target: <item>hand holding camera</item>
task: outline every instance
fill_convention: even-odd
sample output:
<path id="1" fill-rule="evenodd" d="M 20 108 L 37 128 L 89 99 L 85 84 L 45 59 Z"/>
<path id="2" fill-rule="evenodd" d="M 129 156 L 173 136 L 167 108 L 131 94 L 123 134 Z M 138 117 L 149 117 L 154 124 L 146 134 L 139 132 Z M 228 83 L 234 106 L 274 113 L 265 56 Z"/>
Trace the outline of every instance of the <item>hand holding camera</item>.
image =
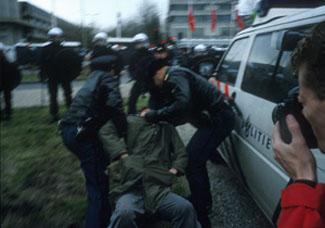
<path id="1" fill-rule="evenodd" d="M 316 166 L 314 157 L 312 153 L 309 149 L 301 131 L 300 127 L 293 115 L 289 115 L 286 117 L 286 121 L 289 131 L 292 136 L 292 141 L 288 144 L 282 140 L 280 130 L 280 125 L 278 121 L 273 130 L 273 142 L 274 156 L 275 158 L 287 172 L 290 177 L 294 180 L 298 180 L 299 179 L 315 181 L 316 179 Z"/>
<path id="2" fill-rule="evenodd" d="M 286 118 L 289 114 L 292 115 L 299 125 L 301 132 L 306 143 L 309 148 L 318 148 L 318 145 L 316 137 L 313 132 L 312 128 L 310 124 L 307 120 L 302 113 L 303 106 L 299 103 L 298 99 L 299 91 L 299 87 L 295 87 L 288 92 L 288 97 L 284 99 L 282 103 L 278 104 L 273 110 L 272 117 L 273 123 L 279 122 L 279 129 L 282 140 L 288 144 L 292 141 L 292 136 L 288 128 Z"/>

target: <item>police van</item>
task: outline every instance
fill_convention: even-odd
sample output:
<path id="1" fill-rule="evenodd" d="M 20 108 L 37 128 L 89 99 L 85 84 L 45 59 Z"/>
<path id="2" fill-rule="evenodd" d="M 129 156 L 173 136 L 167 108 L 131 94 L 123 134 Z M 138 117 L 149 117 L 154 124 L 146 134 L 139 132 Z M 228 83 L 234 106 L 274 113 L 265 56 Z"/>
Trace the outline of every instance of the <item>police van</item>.
<path id="1" fill-rule="evenodd" d="M 285 187 L 289 179 L 286 173 L 273 158 L 272 141 L 272 130 L 274 125 L 272 119 L 272 112 L 276 105 L 288 96 L 288 91 L 298 85 L 297 78 L 294 76 L 290 61 L 292 51 L 284 51 L 278 48 L 278 44 L 283 41 L 285 33 L 289 31 L 299 32 L 301 34 L 310 34 L 312 27 L 316 24 L 325 20 L 325 6 L 305 10 L 299 9 L 299 13 L 294 13 L 289 16 L 266 17 L 267 19 L 242 31 L 235 36 L 217 68 L 217 85 L 225 94 L 234 97 L 237 113 L 235 129 L 219 148 L 222 157 L 241 179 L 248 191 L 270 221 L 280 199 L 281 190 Z M 313 151 L 316 159 L 319 182 L 325 182 L 325 156 L 317 149 Z"/>

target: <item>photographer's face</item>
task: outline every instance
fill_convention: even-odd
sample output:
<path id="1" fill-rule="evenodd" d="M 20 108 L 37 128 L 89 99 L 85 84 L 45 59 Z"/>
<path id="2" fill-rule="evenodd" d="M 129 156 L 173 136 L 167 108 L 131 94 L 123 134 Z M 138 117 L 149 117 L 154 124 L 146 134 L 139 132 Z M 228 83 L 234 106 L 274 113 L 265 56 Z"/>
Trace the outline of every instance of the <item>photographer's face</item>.
<path id="1" fill-rule="evenodd" d="M 325 150 L 325 100 L 322 101 L 318 98 L 313 90 L 305 86 L 304 80 L 308 80 L 307 69 L 305 63 L 299 67 L 299 84 L 300 88 L 299 92 L 299 96 L 298 98 L 303 107 L 303 114 L 311 125 L 315 135 L 318 141 L 318 145 L 320 149 L 324 154 Z"/>

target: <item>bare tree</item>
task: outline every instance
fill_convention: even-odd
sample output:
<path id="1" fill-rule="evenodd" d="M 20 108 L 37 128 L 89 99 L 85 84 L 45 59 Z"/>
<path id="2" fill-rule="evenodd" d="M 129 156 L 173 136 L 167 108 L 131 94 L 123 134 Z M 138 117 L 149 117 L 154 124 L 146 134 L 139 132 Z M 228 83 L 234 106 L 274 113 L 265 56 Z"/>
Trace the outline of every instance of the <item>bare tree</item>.
<path id="1" fill-rule="evenodd" d="M 158 43 L 160 40 L 160 24 L 159 15 L 157 7 L 154 3 L 150 2 L 147 0 L 143 0 L 143 1 L 139 7 L 138 6 L 138 11 L 137 16 L 122 24 L 122 36 L 127 37 L 131 37 L 138 33 L 145 33 L 147 34 L 149 38 L 151 43 Z M 116 28 L 109 30 L 108 33 L 111 36 L 115 36 L 115 34 Z"/>

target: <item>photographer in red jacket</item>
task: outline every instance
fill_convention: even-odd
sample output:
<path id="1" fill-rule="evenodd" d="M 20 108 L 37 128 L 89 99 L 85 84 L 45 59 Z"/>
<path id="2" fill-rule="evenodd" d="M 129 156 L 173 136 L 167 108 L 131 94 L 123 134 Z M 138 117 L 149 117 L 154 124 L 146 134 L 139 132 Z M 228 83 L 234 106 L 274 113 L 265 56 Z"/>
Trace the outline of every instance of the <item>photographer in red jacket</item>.
<path id="1" fill-rule="evenodd" d="M 278 121 L 273 129 L 273 139 L 274 157 L 287 172 L 293 182 L 284 189 L 281 196 L 281 211 L 277 223 L 278 228 L 318 228 L 325 227 L 325 183 L 317 183 L 316 163 L 314 156 L 307 145 L 305 138 L 303 137 L 301 129 L 297 121 L 292 115 L 287 115 L 286 120 L 287 124 L 292 136 L 292 140 L 290 144 L 284 143 L 280 136 L 280 126 Z M 318 147 L 322 153 L 325 153 L 325 21 L 315 27 L 311 36 L 300 41 L 296 49 L 292 58 L 292 62 L 298 73 L 300 87 L 298 100 L 302 104 L 303 108 L 302 112 L 304 116 L 310 124 L 318 142 Z"/>

